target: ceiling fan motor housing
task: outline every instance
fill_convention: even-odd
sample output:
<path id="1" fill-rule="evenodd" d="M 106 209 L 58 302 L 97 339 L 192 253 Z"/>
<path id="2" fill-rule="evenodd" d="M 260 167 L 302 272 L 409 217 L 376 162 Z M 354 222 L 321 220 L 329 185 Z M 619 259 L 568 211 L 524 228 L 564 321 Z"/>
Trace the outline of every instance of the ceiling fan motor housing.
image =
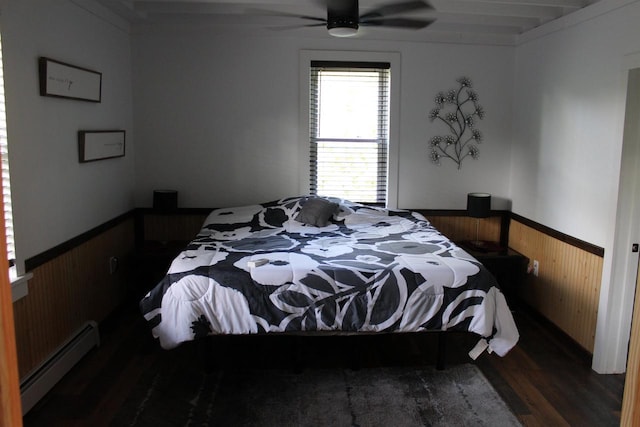
<path id="1" fill-rule="evenodd" d="M 327 29 L 340 28 L 351 28 L 357 30 L 359 27 L 359 8 L 357 0 L 346 1 L 342 0 L 329 0 L 327 10 Z"/>

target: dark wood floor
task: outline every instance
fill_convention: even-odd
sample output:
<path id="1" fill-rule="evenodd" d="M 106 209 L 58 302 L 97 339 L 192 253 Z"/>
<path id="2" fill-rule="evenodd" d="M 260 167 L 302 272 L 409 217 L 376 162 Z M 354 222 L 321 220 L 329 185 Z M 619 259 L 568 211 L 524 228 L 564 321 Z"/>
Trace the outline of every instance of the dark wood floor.
<path id="1" fill-rule="evenodd" d="M 591 370 L 588 356 L 560 334 L 523 310 L 516 310 L 515 317 L 521 336 L 520 343 L 504 358 L 485 353 L 475 362 L 523 423 L 528 426 L 618 426 L 625 375 L 599 375 Z M 101 346 L 90 353 L 40 402 L 24 418 L 24 426 L 95 426 L 108 425 L 112 417 L 123 404 L 145 368 L 168 353 L 158 348 L 142 319 L 133 306 L 126 306 L 101 325 Z M 435 364 L 435 341 L 433 334 L 396 334 L 381 336 L 334 337 L 216 337 L 217 348 L 226 349 L 217 353 L 218 363 L 250 364 L 263 363 L 291 363 L 291 348 L 298 348 L 298 359 L 307 361 L 308 369 L 325 364 L 339 364 L 365 366 L 409 364 L 414 365 Z M 448 361 L 452 364 L 471 362 L 465 354 L 475 345 L 476 338 L 468 334 L 451 334 L 447 344 Z M 180 347 L 179 351 L 197 351 L 197 345 Z M 357 360 L 352 357 L 339 358 L 335 354 L 358 355 Z M 337 346 L 343 350 L 336 353 Z"/>

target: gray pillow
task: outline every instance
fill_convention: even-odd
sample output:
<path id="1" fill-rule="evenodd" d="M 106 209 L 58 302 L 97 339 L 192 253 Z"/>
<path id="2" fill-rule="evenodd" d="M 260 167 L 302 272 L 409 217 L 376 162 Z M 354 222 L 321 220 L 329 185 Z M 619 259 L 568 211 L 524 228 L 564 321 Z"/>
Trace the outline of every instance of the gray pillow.
<path id="1" fill-rule="evenodd" d="M 295 219 L 297 221 L 302 223 L 319 227 L 324 227 L 329 224 L 329 220 L 338 210 L 339 205 L 322 198 L 309 198 L 304 204 Z"/>

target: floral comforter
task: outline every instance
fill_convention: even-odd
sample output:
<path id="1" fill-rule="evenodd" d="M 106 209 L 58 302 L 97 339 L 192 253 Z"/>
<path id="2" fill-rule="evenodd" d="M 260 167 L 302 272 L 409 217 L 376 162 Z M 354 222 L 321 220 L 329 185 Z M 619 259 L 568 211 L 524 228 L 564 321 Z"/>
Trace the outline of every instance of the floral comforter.
<path id="1" fill-rule="evenodd" d="M 183 342 L 208 335 L 322 331 L 359 333 L 464 330 L 473 332 L 482 337 L 482 347 L 503 356 L 517 343 L 518 333 L 504 297 L 491 274 L 475 259 L 440 233 L 420 214 L 407 211 L 376 208 L 339 200 L 340 209 L 326 227 L 309 226 L 294 220 L 305 198 L 294 197 L 257 205 L 214 210 L 207 218 L 199 234 L 173 262 L 163 280 L 142 299 L 140 307 L 152 330 L 163 348 L 172 348 Z"/>

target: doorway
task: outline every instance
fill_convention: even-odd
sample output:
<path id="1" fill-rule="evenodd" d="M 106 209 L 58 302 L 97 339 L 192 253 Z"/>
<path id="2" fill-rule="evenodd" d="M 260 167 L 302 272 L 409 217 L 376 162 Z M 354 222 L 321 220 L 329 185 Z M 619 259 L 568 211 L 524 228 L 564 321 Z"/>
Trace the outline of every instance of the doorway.
<path id="1" fill-rule="evenodd" d="M 628 352 L 626 360 L 626 376 L 621 419 L 621 425 L 635 425 L 640 419 L 640 319 L 639 268 L 637 244 L 640 225 L 640 108 L 640 68 L 633 68 L 628 71 L 627 91 L 619 193 L 613 272 L 612 279 L 621 278 L 611 283 L 619 283 L 620 292 L 629 295 L 628 301 L 634 301 L 630 317 L 621 316 L 621 322 L 625 322 L 625 318 L 633 318 L 631 323 L 620 323 L 619 338 L 629 336 L 629 340 L 624 340 L 619 344 L 624 354 L 628 342 Z"/>

